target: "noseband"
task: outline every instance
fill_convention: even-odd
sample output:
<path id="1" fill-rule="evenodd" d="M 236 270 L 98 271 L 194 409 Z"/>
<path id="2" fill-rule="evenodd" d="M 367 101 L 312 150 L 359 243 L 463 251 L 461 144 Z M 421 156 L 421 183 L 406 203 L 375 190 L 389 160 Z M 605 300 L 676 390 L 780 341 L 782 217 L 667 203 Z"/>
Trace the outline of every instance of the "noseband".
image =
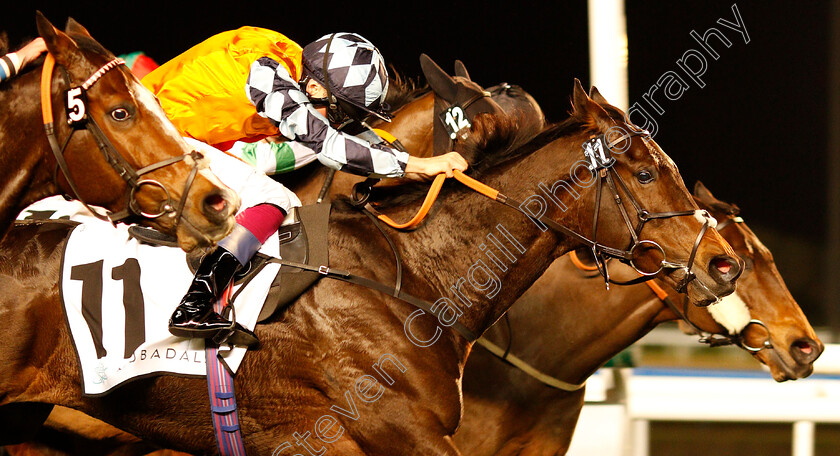
<path id="1" fill-rule="evenodd" d="M 670 308 L 700 336 L 698 342 L 700 343 L 707 344 L 712 347 L 734 345 L 738 346 L 751 353 L 756 353 L 764 349 L 773 349 L 772 337 L 769 327 L 762 321 L 758 319 L 751 319 L 738 334 L 732 335 L 724 335 L 711 333 L 700 328 L 689 319 L 687 310 L 688 304 L 686 299 L 681 312 L 669 298 L 667 298 L 661 300 L 666 303 Z M 747 343 L 744 336 L 746 330 L 750 325 L 755 325 L 763 327 L 767 333 L 766 338 L 760 346 L 752 346 Z M 720 231 L 732 224 L 744 223 L 744 220 L 739 216 L 735 216 L 718 223 L 717 230 Z"/>
<path id="2" fill-rule="evenodd" d="M 115 58 L 104 65 L 79 86 L 73 87 L 66 69 L 59 65 L 68 88 L 66 92 L 67 112 L 67 122 L 71 127 L 71 132 L 60 147 L 53 120 L 52 97 L 52 75 L 55 64 L 54 57 L 48 53 L 43 65 L 41 84 L 41 93 L 42 115 L 46 134 L 57 163 L 75 197 L 92 213 L 99 219 L 115 223 L 134 217 L 153 219 L 166 215 L 174 218 L 176 227 L 181 218 L 188 193 L 198 170 L 199 164 L 203 157 L 199 152 L 194 151 L 189 154 L 170 158 L 137 170 L 122 156 L 103 132 L 92 116 L 87 114 L 86 93 L 105 73 L 125 63 L 121 58 Z M 64 157 L 64 152 L 76 130 L 85 128 L 93 137 L 106 161 L 128 185 L 126 191 L 126 208 L 118 212 L 109 212 L 105 215 L 100 214 L 83 201 L 71 175 L 68 165 Z M 193 160 L 191 172 L 186 180 L 180 201 L 174 206 L 169 190 L 157 180 L 149 179 L 140 179 L 143 175 L 184 160 L 187 156 Z M 144 185 L 160 188 L 166 195 L 166 200 L 158 213 L 149 213 L 141 210 L 135 198 L 136 194 Z"/>

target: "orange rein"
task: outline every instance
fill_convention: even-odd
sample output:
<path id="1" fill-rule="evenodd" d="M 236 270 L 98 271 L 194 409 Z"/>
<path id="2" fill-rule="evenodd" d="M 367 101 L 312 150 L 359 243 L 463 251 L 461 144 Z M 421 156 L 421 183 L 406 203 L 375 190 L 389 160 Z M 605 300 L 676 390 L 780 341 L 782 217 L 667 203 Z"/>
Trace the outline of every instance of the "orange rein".
<path id="1" fill-rule="evenodd" d="M 436 200 L 447 176 L 444 174 L 437 174 L 425 199 L 417 213 L 408 221 L 404 223 L 398 223 L 386 215 L 373 211 L 378 219 L 395 229 L 404 230 L 414 229 L 421 223 L 428 213 Z M 496 201 L 500 192 L 464 174 L 458 170 L 454 170 L 453 173 L 455 179 L 470 188 Z"/>
<path id="2" fill-rule="evenodd" d="M 52 105 L 51 90 L 52 74 L 55 62 L 54 58 L 51 53 L 47 53 L 43 64 L 40 90 L 43 124 L 52 124 Z"/>

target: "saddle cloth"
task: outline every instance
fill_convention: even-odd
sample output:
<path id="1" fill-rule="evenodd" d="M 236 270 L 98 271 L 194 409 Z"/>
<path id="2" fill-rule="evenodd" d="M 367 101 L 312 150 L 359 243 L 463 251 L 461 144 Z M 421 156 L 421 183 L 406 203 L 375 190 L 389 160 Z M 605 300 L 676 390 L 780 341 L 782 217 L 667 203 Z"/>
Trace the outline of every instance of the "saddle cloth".
<path id="1" fill-rule="evenodd" d="M 60 283 L 63 306 L 81 370 L 83 391 L 88 396 L 105 394 L 114 387 L 134 379 L 163 374 L 171 374 L 201 377 L 206 375 L 204 339 L 186 339 L 173 336 L 168 332 L 168 319 L 187 290 L 193 276 L 188 267 L 185 253 L 178 248 L 143 244 L 128 236 L 128 226 L 121 224 L 116 226 L 95 218 L 78 202 L 53 197 L 35 203 L 20 214 L 19 219 L 38 218 L 68 219 L 81 222 L 72 232 L 64 253 Z M 249 329 L 254 328 L 272 282 L 279 271 L 279 264 L 267 264 L 238 295 L 234 303 L 236 320 Z M 237 347 L 219 352 L 231 371 L 235 373 L 246 353 L 247 348 Z M 261 253 L 279 257 L 279 244 L 276 233 L 262 246 Z M 237 293 L 242 285 L 236 285 L 233 291 Z"/>

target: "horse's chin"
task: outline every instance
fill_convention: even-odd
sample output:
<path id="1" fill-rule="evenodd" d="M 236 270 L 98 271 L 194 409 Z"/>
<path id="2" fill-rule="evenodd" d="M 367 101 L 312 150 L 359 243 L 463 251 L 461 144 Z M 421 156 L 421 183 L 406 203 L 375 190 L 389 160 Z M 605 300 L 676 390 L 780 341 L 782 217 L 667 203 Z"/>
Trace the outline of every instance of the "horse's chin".
<path id="1" fill-rule="evenodd" d="M 191 224 L 187 218 L 182 218 L 176 230 L 176 235 L 179 247 L 184 251 L 188 253 L 198 248 L 212 246 L 219 240 L 225 236 L 223 235 L 209 236 Z"/>
<path id="2" fill-rule="evenodd" d="M 710 293 L 705 287 L 698 286 L 693 280 L 686 288 L 686 294 L 690 302 L 694 305 L 702 307 L 705 307 L 717 301 L 718 298 Z"/>
<path id="3" fill-rule="evenodd" d="M 798 364 L 791 358 L 781 355 L 774 349 L 763 350 L 755 355 L 758 360 L 764 364 L 767 365 L 774 380 L 781 383 L 790 380 L 795 380 L 808 377 L 813 373 L 814 368 L 812 363 L 806 365 Z"/>

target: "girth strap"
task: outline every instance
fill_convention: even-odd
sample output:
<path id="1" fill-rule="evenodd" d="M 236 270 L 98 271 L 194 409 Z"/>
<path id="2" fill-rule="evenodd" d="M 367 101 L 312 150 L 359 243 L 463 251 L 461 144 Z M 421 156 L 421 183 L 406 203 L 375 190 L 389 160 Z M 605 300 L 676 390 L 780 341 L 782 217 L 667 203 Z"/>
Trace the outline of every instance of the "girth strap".
<path id="1" fill-rule="evenodd" d="M 318 266 L 312 266 L 305 264 L 283 260 L 275 257 L 271 257 L 267 261 L 285 266 L 319 273 L 326 277 L 358 285 L 379 291 L 410 304 L 428 313 L 435 314 L 431 309 L 433 304 L 397 289 L 370 279 L 324 265 Z M 470 343 L 477 341 L 477 337 L 473 331 L 456 321 L 451 327 L 463 336 Z"/>

